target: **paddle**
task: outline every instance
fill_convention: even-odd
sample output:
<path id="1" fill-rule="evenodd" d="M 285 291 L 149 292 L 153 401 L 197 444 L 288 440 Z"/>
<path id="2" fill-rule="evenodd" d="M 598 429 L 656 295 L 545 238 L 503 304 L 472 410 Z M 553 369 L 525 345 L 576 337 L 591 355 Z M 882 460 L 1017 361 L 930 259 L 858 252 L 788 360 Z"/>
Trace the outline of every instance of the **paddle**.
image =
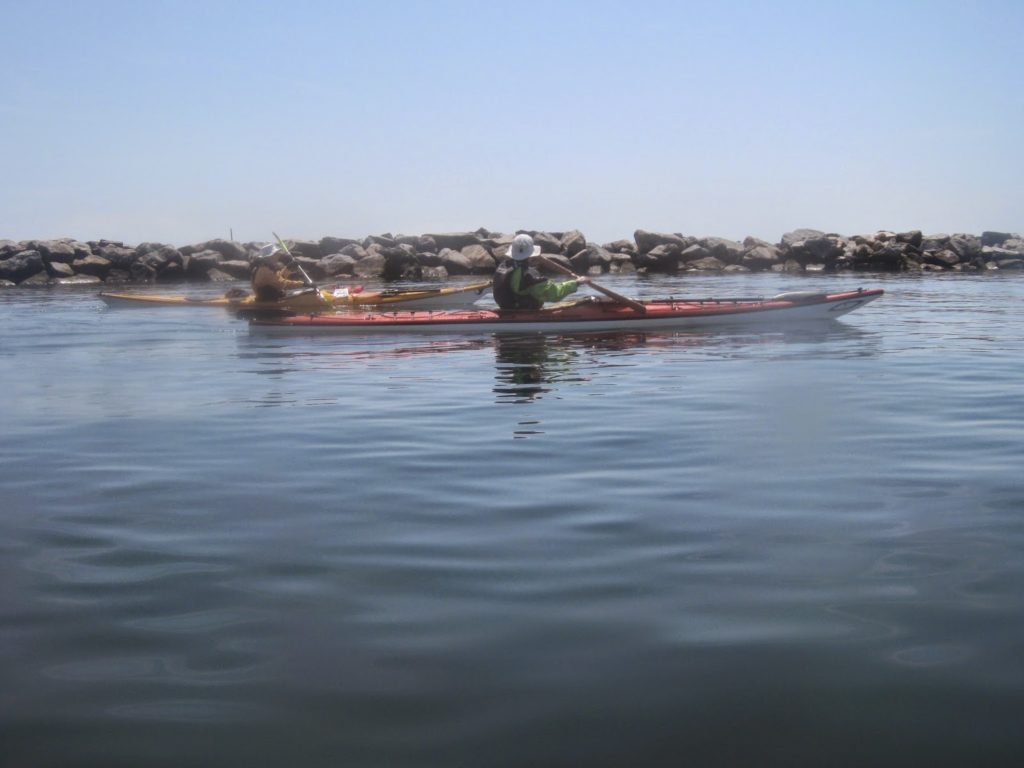
<path id="1" fill-rule="evenodd" d="M 641 313 L 646 313 L 646 307 L 640 302 L 617 293 L 592 281 L 588 281 L 587 285 L 617 301 L 624 304 Z M 581 278 L 566 267 L 556 261 L 549 259 L 542 255 L 536 257 L 544 263 L 556 270 L 578 280 Z"/>
<path id="2" fill-rule="evenodd" d="M 309 276 L 298 261 L 294 257 L 291 253 L 287 245 L 276 233 L 272 232 L 276 240 L 283 250 L 292 258 L 292 262 L 304 278 L 308 285 L 319 292 L 319 289 L 317 285 Z"/>

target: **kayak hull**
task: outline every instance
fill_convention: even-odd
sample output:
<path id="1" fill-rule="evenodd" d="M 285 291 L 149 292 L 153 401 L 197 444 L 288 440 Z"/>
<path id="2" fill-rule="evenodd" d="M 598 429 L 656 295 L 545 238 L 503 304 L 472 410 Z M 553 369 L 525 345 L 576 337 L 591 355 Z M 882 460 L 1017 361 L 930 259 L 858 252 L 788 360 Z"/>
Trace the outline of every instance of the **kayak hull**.
<path id="1" fill-rule="evenodd" d="M 103 292 L 98 295 L 108 306 L 190 306 L 227 308 L 235 310 L 281 312 L 319 312 L 368 307 L 389 307 L 414 309 L 418 310 L 469 307 L 490 288 L 490 281 L 461 286 L 417 289 L 409 288 L 340 293 L 327 289 L 302 292 L 274 302 L 257 301 L 252 295 L 239 298 L 226 297 L 196 298 L 182 295 Z"/>
<path id="2" fill-rule="evenodd" d="M 470 310 L 434 312 L 399 311 L 338 314 L 309 314 L 275 318 L 255 318 L 250 321 L 251 331 L 273 333 L 417 333 L 462 332 L 469 333 L 502 331 L 521 332 L 596 332 L 625 330 L 656 331 L 730 325 L 761 325 L 831 319 L 846 314 L 880 297 L 885 292 L 881 289 L 859 290 L 830 294 L 783 294 L 772 298 L 742 299 L 664 299 L 643 301 L 646 310 L 642 313 L 626 305 L 608 300 L 589 300 L 533 311 Z"/>

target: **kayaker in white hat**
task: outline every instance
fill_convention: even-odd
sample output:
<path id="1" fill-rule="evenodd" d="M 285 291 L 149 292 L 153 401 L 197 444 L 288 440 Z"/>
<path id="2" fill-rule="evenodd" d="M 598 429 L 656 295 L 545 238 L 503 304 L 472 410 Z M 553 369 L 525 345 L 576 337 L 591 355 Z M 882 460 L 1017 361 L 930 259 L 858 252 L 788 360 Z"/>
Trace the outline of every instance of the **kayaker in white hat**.
<path id="1" fill-rule="evenodd" d="M 583 277 L 571 280 L 556 282 L 543 277 L 529 262 L 530 258 L 541 254 L 541 247 L 535 246 L 531 236 L 527 234 L 518 234 L 513 240 L 507 256 L 498 266 L 494 274 L 492 291 L 496 303 L 503 309 L 540 309 L 545 302 L 557 302 L 578 289 L 579 285 L 589 283 L 589 278 Z"/>

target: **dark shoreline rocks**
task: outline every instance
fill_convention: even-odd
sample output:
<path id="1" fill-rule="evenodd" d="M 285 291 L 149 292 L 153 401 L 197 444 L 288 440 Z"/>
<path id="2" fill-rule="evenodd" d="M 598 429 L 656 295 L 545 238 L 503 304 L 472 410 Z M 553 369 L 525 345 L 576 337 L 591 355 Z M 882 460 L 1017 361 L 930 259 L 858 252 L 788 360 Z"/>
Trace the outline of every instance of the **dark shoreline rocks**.
<path id="1" fill-rule="evenodd" d="M 985 231 L 981 234 L 923 234 L 920 230 L 847 236 L 800 228 L 784 234 L 777 244 L 749 237 L 742 241 L 637 230 L 632 238 L 602 244 L 590 243 L 580 231 L 544 232 L 526 230 L 545 253 L 580 273 L 595 275 L 620 272 L 663 273 L 783 272 L 788 273 L 993 271 L 1024 269 L 1024 238 L 1018 234 Z M 242 243 L 220 239 L 179 247 L 149 241 L 135 246 L 109 240 L 87 241 L 63 238 L 54 240 L 0 241 L 0 286 L 201 282 L 225 282 L 249 279 L 250 261 L 264 243 Z M 424 234 L 413 236 L 382 234 L 356 239 L 332 236 L 293 242 L 292 251 L 313 280 L 344 278 L 396 280 L 444 280 L 451 276 L 490 274 L 507 251 L 514 234 L 494 233 L 482 228 L 472 232 Z"/>

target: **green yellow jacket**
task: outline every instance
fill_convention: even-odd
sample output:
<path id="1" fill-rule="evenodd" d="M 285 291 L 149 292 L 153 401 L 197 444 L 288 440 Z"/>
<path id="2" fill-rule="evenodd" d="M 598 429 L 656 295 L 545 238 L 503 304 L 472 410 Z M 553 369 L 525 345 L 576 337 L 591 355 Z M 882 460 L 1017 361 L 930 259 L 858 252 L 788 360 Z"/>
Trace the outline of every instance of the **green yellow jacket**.
<path id="1" fill-rule="evenodd" d="M 494 278 L 493 293 L 496 301 L 502 309 L 538 309 L 546 302 L 558 302 L 578 289 L 577 280 L 554 282 L 543 277 L 534 269 L 516 264 L 509 259 L 499 266 Z"/>

